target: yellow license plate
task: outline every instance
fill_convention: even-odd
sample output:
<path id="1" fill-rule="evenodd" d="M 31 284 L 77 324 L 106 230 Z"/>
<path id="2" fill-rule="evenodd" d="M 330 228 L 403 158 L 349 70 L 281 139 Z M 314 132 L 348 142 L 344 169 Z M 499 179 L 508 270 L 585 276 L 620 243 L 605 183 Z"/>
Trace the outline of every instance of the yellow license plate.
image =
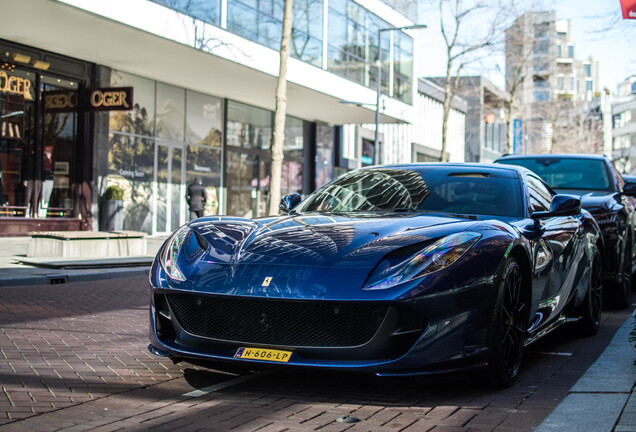
<path id="1" fill-rule="evenodd" d="M 267 361 L 278 362 L 288 362 L 291 356 L 292 352 L 288 351 L 276 350 L 272 349 L 258 348 L 240 347 L 235 354 L 233 358 L 250 359 Z"/>

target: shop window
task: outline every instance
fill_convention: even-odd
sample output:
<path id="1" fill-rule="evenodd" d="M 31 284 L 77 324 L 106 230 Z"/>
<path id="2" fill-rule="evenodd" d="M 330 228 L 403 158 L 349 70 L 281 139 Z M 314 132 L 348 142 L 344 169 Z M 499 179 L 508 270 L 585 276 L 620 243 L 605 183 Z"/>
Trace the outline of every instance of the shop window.
<path id="1" fill-rule="evenodd" d="M 132 110 L 126 111 L 115 111 L 111 112 L 110 117 L 109 127 L 111 131 L 116 131 L 143 136 L 154 136 L 155 100 L 155 81 L 118 71 L 111 72 L 111 87 L 127 87 L 129 86 L 134 88 L 134 105 Z"/>
<path id="2" fill-rule="evenodd" d="M 152 201 L 152 184 L 154 169 L 154 140 L 111 131 L 109 135 L 109 146 L 108 171 L 110 184 L 115 184 L 122 188 L 124 192 L 123 200 L 124 205 L 123 229 L 150 232 L 152 225 L 152 215 L 150 205 Z"/>
<path id="3" fill-rule="evenodd" d="M 78 82 L 47 74 L 36 75 L 32 72 L 13 68 L 0 71 L 0 81 L 11 79 L 16 85 L 10 88 L 4 85 L 0 98 L 1 126 L 0 149 L 0 216 L 51 218 L 74 216 L 74 183 L 76 178 L 77 130 L 78 116 L 76 103 L 79 86 Z"/>
<path id="4" fill-rule="evenodd" d="M 304 134 L 303 120 L 292 117 L 287 117 L 285 123 L 284 157 L 282 169 L 281 188 L 282 194 L 297 193 L 302 193 L 303 183 L 303 162 Z"/>
<path id="5" fill-rule="evenodd" d="M 183 142 L 185 129 L 185 89 L 161 83 L 157 83 L 156 89 L 156 116 L 155 121 L 156 133 L 156 137 L 167 140 Z"/>
<path id="6" fill-rule="evenodd" d="M 38 217 L 69 217 L 73 215 L 73 203 L 72 177 L 75 167 L 76 137 L 77 131 L 77 111 L 65 112 L 59 112 L 49 109 L 49 105 L 44 102 L 42 117 L 43 124 L 42 141 L 41 187 L 38 213 Z M 77 84 L 70 81 L 60 79 L 53 77 L 41 76 L 41 88 L 43 97 L 52 92 L 71 92 L 69 94 L 77 95 Z"/>
<path id="7" fill-rule="evenodd" d="M 13 76 L 22 81 L 22 87 L 29 87 L 25 92 L 0 92 L 1 133 L 0 138 L 0 217 L 22 217 L 29 216 L 28 211 L 29 200 L 33 192 L 34 183 L 31 181 L 35 164 L 35 158 L 28 156 L 33 153 L 33 140 L 28 138 L 28 134 L 32 134 L 34 126 L 35 100 L 35 89 L 36 85 L 35 76 L 31 73 L 18 70 L 0 70 L 0 80 L 4 81 Z"/>
<path id="8" fill-rule="evenodd" d="M 315 169 L 316 173 L 315 180 L 315 187 L 318 188 L 330 181 L 334 178 L 334 163 L 335 159 L 334 148 L 334 129 L 335 128 L 323 125 L 317 125 L 316 137 L 316 165 Z"/>
<path id="9" fill-rule="evenodd" d="M 134 86 L 135 103 L 132 111 L 110 112 L 110 139 L 108 175 L 104 186 L 115 183 L 124 188 L 124 228 L 154 233 L 172 231 L 186 221 L 185 187 L 197 177 L 201 177 L 209 193 L 208 205 L 204 213 L 209 215 L 218 213 L 218 189 L 220 185 L 222 144 L 223 106 L 222 99 L 116 71 L 112 71 L 111 80 L 112 86 Z"/>
<path id="10" fill-rule="evenodd" d="M 246 105 L 231 101 L 228 102 L 227 141 L 228 145 L 232 146 L 248 148 L 269 150 L 272 130 L 272 113 L 266 110 Z"/>
<path id="11" fill-rule="evenodd" d="M 222 132 L 223 116 L 222 99 L 192 91 L 187 91 L 186 142 L 195 144 L 221 148 L 222 142 Z"/>
<path id="12" fill-rule="evenodd" d="M 219 203 L 218 189 L 220 185 L 222 134 L 222 126 L 223 120 L 222 99 L 192 91 L 186 91 L 186 110 L 187 114 L 186 121 L 186 140 L 189 144 L 186 148 L 186 184 L 192 183 L 196 177 L 200 177 L 206 190 L 206 207 L 204 211 L 204 215 L 214 215 L 218 213 Z"/>

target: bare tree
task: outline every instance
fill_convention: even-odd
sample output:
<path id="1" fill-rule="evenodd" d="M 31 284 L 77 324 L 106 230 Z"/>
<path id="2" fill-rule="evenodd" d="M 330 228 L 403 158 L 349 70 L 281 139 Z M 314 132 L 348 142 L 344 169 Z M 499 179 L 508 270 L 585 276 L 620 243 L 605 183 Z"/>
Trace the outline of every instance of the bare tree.
<path id="1" fill-rule="evenodd" d="M 441 150 L 443 162 L 447 161 L 447 132 L 449 116 L 452 101 L 456 94 L 459 83 L 459 78 L 464 67 L 469 63 L 475 61 L 480 51 L 494 43 L 502 29 L 502 15 L 488 6 L 487 2 L 480 0 L 468 2 L 468 6 L 463 0 L 438 0 L 440 27 L 442 37 L 445 45 L 446 57 L 446 73 L 443 85 L 444 93 L 442 128 L 442 146 Z M 480 27 L 474 25 L 477 18 L 487 19 L 486 27 Z"/>
<path id="2" fill-rule="evenodd" d="M 279 212 L 278 208 L 281 197 L 281 184 L 283 153 L 287 97 L 287 66 L 290 50 L 290 44 L 292 25 L 292 14 L 293 0 L 284 0 L 284 6 L 283 29 L 281 41 L 279 74 L 277 82 L 275 114 L 274 119 L 273 140 L 271 148 L 272 159 L 271 163 L 270 180 L 269 214 L 273 215 Z"/>
<path id="3" fill-rule="evenodd" d="M 603 138 L 602 117 L 599 106 L 595 108 L 591 103 L 576 103 L 570 98 L 561 96 L 554 104 L 553 123 L 553 136 L 551 153 L 603 153 Z"/>

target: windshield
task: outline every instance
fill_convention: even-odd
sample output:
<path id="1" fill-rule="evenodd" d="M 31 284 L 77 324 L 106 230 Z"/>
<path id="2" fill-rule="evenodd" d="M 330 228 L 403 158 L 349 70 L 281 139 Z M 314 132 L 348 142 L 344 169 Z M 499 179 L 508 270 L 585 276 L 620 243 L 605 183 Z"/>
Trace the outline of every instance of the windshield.
<path id="1" fill-rule="evenodd" d="M 518 217 L 522 214 L 520 186 L 517 178 L 497 176 L 487 171 L 481 172 L 461 170 L 457 172 L 456 167 L 444 167 L 436 166 L 411 169 L 399 169 L 379 168 L 354 171 L 322 187 L 312 194 L 294 210 L 298 212 L 320 211 L 325 212 L 394 211 L 424 211 L 448 213 Z"/>
<path id="2" fill-rule="evenodd" d="M 540 157 L 536 158 L 508 158 L 498 161 L 500 163 L 523 166 L 534 172 L 554 189 L 563 189 L 600 190 L 605 191 L 610 190 L 610 183 L 605 165 L 603 160 L 567 158 L 545 157 Z"/>

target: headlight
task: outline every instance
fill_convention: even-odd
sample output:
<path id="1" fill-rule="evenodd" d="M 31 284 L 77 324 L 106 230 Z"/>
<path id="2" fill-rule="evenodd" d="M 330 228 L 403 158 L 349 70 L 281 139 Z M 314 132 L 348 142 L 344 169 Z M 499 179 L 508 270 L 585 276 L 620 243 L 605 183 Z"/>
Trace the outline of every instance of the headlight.
<path id="1" fill-rule="evenodd" d="M 482 235 L 471 232 L 463 232 L 444 237 L 420 251 L 412 258 L 406 262 L 402 261 L 392 265 L 392 262 L 382 262 L 378 265 L 369 279 L 364 289 L 371 290 L 386 289 L 405 282 L 433 273 L 449 266 L 455 262 L 469 250 L 479 239 Z"/>
<path id="2" fill-rule="evenodd" d="M 176 231 L 175 231 L 168 241 L 160 256 L 160 263 L 163 269 L 170 278 L 181 281 L 185 281 L 185 276 L 178 266 L 178 261 L 181 248 L 186 241 L 189 233 L 191 232 L 190 228 L 186 226 L 183 226 Z"/>

